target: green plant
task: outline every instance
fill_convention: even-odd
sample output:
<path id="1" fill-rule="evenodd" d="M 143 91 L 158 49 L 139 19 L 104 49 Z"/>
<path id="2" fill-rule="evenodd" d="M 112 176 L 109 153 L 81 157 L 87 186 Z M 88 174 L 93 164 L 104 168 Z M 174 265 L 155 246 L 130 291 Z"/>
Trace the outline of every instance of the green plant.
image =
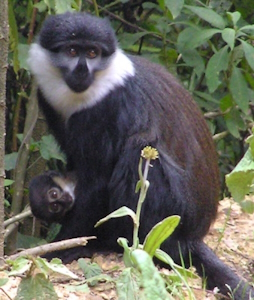
<path id="1" fill-rule="evenodd" d="M 246 198 L 245 196 L 248 195 L 252 196 L 254 192 L 253 185 L 254 187 L 254 135 L 252 134 L 246 139 L 246 143 L 250 146 L 249 147 L 244 156 L 230 174 L 226 175 L 226 181 L 228 188 L 232 195 L 235 201 L 239 203 L 242 208 L 245 212 L 252 213 L 254 212 L 254 203 L 250 197 Z"/>
<path id="2" fill-rule="evenodd" d="M 38 300 L 51 299 L 58 299 L 57 295 L 52 284 L 49 279 L 49 273 L 54 272 L 59 273 L 77 280 L 78 277 L 73 273 L 65 267 L 59 259 L 54 259 L 50 262 L 47 262 L 47 260 L 39 257 L 38 258 L 30 257 L 20 257 L 14 260 L 9 260 L 5 261 L 10 265 L 11 269 L 7 276 L 19 276 L 22 278 L 20 283 L 18 287 L 16 299 L 23 299 L 30 300 L 34 299 Z"/>
<path id="3" fill-rule="evenodd" d="M 142 246 L 139 242 L 138 234 L 140 217 L 143 202 L 145 201 L 147 191 L 149 187 L 148 174 L 151 161 L 158 158 L 158 154 L 157 150 L 147 145 L 142 151 L 138 168 L 139 178 L 136 187 L 136 193 L 140 191 L 136 212 L 126 207 L 122 207 L 97 222 L 95 226 L 96 227 L 112 218 L 117 218 L 125 216 L 131 216 L 134 225 L 133 234 L 133 245 L 128 247 L 128 240 L 124 238 L 118 238 L 118 242 L 124 249 L 124 262 L 126 267 L 117 284 L 118 293 L 121 299 L 172 299 L 165 288 L 166 282 L 175 282 L 175 274 L 177 274 L 178 278 L 184 283 L 188 290 L 191 298 L 192 294 L 184 277 L 194 277 L 195 275 L 191 272 L 175 264 L 168 254 L 159 249 L 161 244 L 173 233 L 180 221 L 180 216 L 171 216 L 166 218 L 154 226 L 147 235 Z M 152 259 L 154 256 L 170 266 L 175 273 L 167 276 L 167 280 L 164 281 L 158 270 L 154 265 Z M 123 283 L 128 285 L 127 291 L 122 288 Z M 142 172 L 143 159 L 145 159 L 144 171 Z M 168 284 L 168 289 L 173 289 Z"/>

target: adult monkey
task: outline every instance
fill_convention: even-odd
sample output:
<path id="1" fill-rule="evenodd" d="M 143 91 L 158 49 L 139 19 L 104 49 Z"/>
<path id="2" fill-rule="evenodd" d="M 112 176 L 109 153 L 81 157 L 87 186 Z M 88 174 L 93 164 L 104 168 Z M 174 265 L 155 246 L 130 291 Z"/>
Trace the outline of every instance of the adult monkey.
<path id="1" fill-rule="evenodd" d="M 204 244 L 203 239 L 216 216 L 219 188 L 217 158 L 210 132 L 197 106 L 182 86 L 163 67 L 151 63 L 139 57 L 127 56 L 118 48 L 115 34 L 107 21 L 84 13 L 67 13 L 62 15 L 52 16 L 45 21 L 37 41 L 31 47 L 29 60 L 32 72 L 38 83 L 38 99 L 49 126 L 67 157 L 67 172 L 75 170 L 77 177 L 74 205 L 63 220 L 61 230 L 56 240 L 89 235 L 96 235 L 98 239 L 90 242 L 87 247 L 55 252 L 47 257 L 57 256 L 67 262 L 81 256 L 88 256 L 97 251 L 119 251 L 116 241 L 119 236 L 124 236 L 132 243 L 132 220 L 114 219 L 95 229 L 94 224 L 101 218 L 123 205 L 136 209 L 137 197 L 134 192 L 138 176 L 137 168 L 141 150 L 144 146 L 151 145 L 159 150 L 159 159 L 155 161 L 149 173 L 150 186 L 142 210 L 139 236 L 141 243 L 153 225 L 170 215 L 181 215 L 181 223 L 171 237 L 160 247 L 179 263 L 179 246 L 187 267 L 191 252 L 192 262 L 200 275 L 207 277 L 207 287 L 211 289 L 217 286 L 224 295 L 228 292 L 227 283 L 235 293 L 235 299 L 249 299 L 250 292 L 254 296 L 253 290 L 243 282 Z"/>

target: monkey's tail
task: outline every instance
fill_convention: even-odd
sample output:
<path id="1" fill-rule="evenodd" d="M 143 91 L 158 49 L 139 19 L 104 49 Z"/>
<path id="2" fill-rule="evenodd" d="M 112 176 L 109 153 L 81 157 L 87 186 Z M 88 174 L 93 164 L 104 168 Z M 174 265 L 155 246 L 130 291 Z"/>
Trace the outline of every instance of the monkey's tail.
<path id="1" fill-rule="evenodd" d="M 215 255 L 215 254 L 203 241 L 199 241 L 192 244 L 191 248 L 192 256 L 192 263 L 196 268 L 198 273 L 201 277 L 206 279 L 207 287 L 208 289 L 212 290 L 216 287 L 218 287 L 221 293 L 225 295 L 233 295 L 232 299 L 237 300 L 247 300 L 254 299 L 254 289 L 245 281 L 239 277 Z"/>

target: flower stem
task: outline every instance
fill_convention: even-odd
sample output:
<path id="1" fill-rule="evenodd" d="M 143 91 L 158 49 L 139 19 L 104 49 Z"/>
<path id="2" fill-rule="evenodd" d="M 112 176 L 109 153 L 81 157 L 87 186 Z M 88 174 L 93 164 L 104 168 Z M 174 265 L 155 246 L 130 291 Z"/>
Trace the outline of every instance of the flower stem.
<path id="1" fill-rule="evenodd" d="M 139 246 L 138 232 L 140 224 L 140 219 L 142 204 L 144 201 L 146 197 L 147 192 L 149 185 L 149 181 L 147 180 L 149 168 L 150 166 L 150 158 L 146 159 L 144 171 L 143 175 L 142 172 L 142 159 L 141 157 L 139 164 L 139 176 L 140 180 L 139 181 L 141 186 L 140 187 L 140 193 L 137 206 L 136 215 L 136 222 L 134 223 L 133 236 L 133 246 L 131 246 L 135 249 Z"/>

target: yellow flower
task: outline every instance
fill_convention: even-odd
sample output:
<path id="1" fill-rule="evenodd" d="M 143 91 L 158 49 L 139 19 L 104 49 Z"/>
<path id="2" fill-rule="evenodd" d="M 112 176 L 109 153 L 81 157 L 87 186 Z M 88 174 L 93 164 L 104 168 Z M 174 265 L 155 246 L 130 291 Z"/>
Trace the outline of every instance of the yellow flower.
<path id="1" fill-rule="evenodd" d="M 158 158 L 159 154 L 156 148 L 154 148 L 150 146 L 146 146 L 141 152 L 141 156 L 146 159 L 149 159 L 154 160 Z"/>

